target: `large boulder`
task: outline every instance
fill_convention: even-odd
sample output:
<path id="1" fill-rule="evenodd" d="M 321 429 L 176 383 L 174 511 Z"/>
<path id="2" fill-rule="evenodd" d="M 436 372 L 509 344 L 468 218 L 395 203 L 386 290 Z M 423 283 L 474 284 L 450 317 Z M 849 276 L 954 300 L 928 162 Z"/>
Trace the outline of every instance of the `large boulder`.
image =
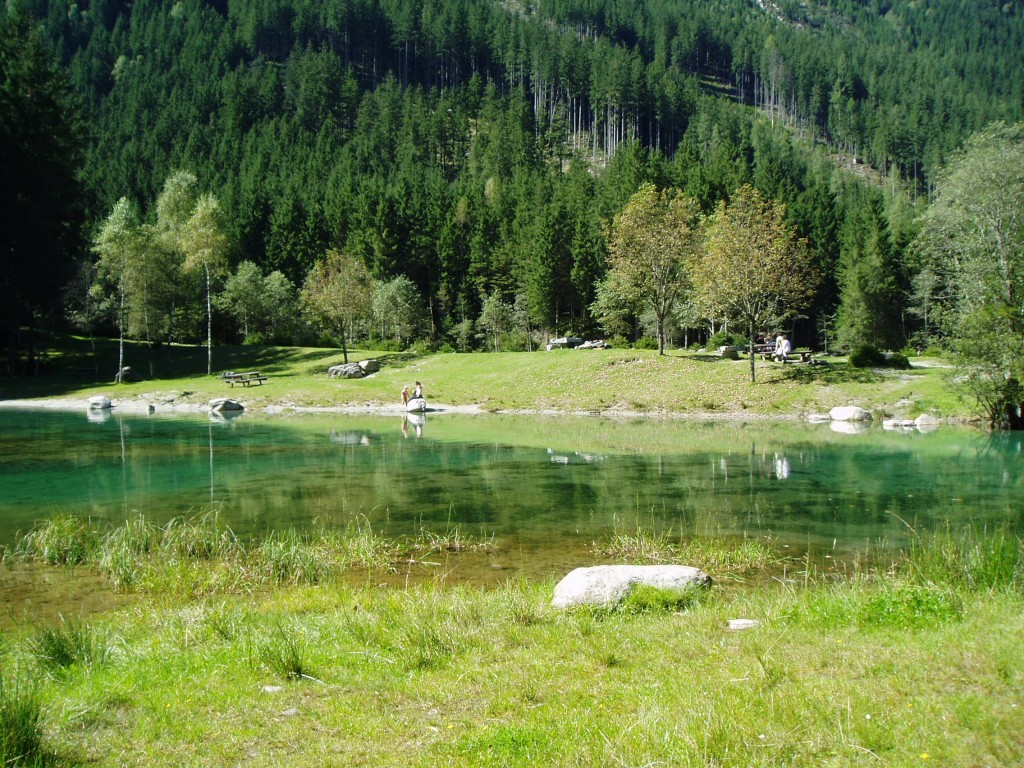
<path id="1" fill-rule="evenodd" d="M 372 374 L 380 371 L 381 366 L 378 360 L 374 359 L 369 359 L 358 362 L 358 364 L 365 374 Z"/>
<path id="2" fill-rule="evenodd" d="M 565 608 L 582 605 L 613 606 L 624 600 L 635 586 L 648 586 L 669 590 L 685 591 L 698 587 L 706 588 L 712 585 L 712 578 L 698 568 L 679 565 L 603 565 L 577 568 L 565 576 L 555 587 L 552 605 L 558 608 Z"/>
<path id="3" fill-rule="evenodd" d="M 208 404 L 209 411 L 214 412 L 232 412 L 244 410 L 244 406 L 234 399 L 225 397 L 211 399 Z"/>
<path id="4" fill-rule="evenodd" d="M 833 421 L 840 421 L 844 422 L 851 421 L 868 421 L 873 418 L 870 412 L 858 406 L 838 406 L 831 409 L 829 413 L 830 417 Z"/>
<path id="5" fill-rule="evenodd" d="M 348 363 L 331 366 L 328 370 L 328 378 L 345 378 L 349 379 L 356 378 L 362 378 L 365 374 L 363 368 L 357 363 Z"/>

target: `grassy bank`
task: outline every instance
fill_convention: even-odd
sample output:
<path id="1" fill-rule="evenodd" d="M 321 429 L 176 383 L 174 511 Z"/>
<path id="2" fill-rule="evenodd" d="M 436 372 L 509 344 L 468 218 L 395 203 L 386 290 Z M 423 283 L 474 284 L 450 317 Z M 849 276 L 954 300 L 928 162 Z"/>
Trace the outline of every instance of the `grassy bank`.
<path id="1" fill-rule="evenodd" d="M 0 645 L 0 733 L 14 734 L 24 765 L 161 765 L 573 766 L 586 765 L 1009 765 L 1024 762 L 1024 657 L 1019 640 L 1024 624 L 1020 539 L 1004 531 L 943 532 L 919 541 L 885 570 L 853 570 L 840 579 L 771 557 L 763 548 L 704 544 L 700 549 L 640 532 L 615 534 L 600 545 L 606 558 L 633 561 L 688 561 L 704 565 L 719 580 L 714 589 L 688 598 L 654 595 L 613 610 L 555 611 L 549 606 L 553 584 L 510 584 L 491 590 L 444 586 L 442 582 L 387 587 L 370 578 L 355 587 L 338 572 L 312 583 L 258 581 L 186 596 L 168 580 L 135 582 L 146 598 L 100 617 L 8 633 Z M 150 531 L 150 552 L 134 546 L 134 560 L 173 572 L 175 558 L 197 572 L 245 571 L 248 563 L 210 522 L 193 521 Z M 41 529 L 7 559 L 40 558 L 74 536 Z M 118 545 L 114 530 L 80 535 L 83 562 L 98 563 Z M 726 628 L 734 618 L 756 619 L 757 627 L 739 632 Z M 179 544 L 182 540 L 218 541 L 220 550 Z"/>
<path id="2" fill-rule="evenodd" d="M 116 341 L 100 340 L 93 346 L 83 340 L 55 339 L 42 376 L 0 382 L 0 396 L 6 398 L 87 396 L 103 393 L 115 399 L 141 398 L 156 403 L 206 402 L 210 398 L 231 394 L 254 410 L 272 405 L 317 407 L 395 404 L 402 386 L 423 380 L 431 403 L 478 406 L 485 410 L 548 410 L 608 413 L 629 412 L 766 416 L 795 415 L 826 411 L 834 405 L 859 404 L 881 417 L 913 418 L 922 413 L 961 417 L 971 412 L 951 388 L 950 371 L 937 359 L 915 359 L 911 371 L 854 369 L 841 359 L 826 359 L 828 365 L 757 363 L 757 383 L 749 382 L 749 362 L 674 350 L 663 356 L 647 349 L 419 355 L 362 350 L 351 351 L 350 360 L 377 358 L 384 364 L 380 373 L 361 380 L 327 379 L 326 368 L 342 361 L 340 350 L 260 347 L 217 347 L 214 351 L 215 376 L 205 376 L 205 350 L 189 347 L 155 350 L 131 346 L 127 361 L 148 380 L 140 383 L 117 385 L 110 383 L 116 367 Z M 218 374 L 227 370 L 259 370 L 270 377 L 262 386 L 229 389 Z"/>

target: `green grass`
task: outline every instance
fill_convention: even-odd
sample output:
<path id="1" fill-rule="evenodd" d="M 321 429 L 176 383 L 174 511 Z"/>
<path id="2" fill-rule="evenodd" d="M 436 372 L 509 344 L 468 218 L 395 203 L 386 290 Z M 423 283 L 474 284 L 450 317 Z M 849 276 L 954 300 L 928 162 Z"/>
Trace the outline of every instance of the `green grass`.
<path id="1" fill-rule="evenodd" d="M 65 764 L 44 745 L 42 727 L 43 712 L 41 699 L 35 688 L 14 669 L 12 674 L 3 674 L 7 671 L 0 668 L 0 765 L 40 768 Z"/>
<path id="2" fill-rule="evenodd" d="M 552 584 L 514 584 L 491 590 L 426 585 L 406 588 L 296 586 L 183 604 L 151 601 L 104 618 L 124 647 L 104 664 L 78 667 L 78 674 L 42 679 L 36 686 L 37 731 L 61 760 L 100 766 L 255 765 L 479 766 L 682 765 L 842 766 L 879 763 L 889 765 L 1012 765 L 1024 760 L 1022 701 L 1024 601 L 1019 590 L 975 591 L 948 582 L 929 587 L 879 571 L 838 582 L 823 578 L 797 584 L 773 582 L 754 590 L 702 593 L 694 599 L 657 592 L 641 594 L 619 611 L 556 611 L 549 606 Z M 3 668 L 30 652 L 32 635 L 10 639 Z M 730 618 L 757 618 L 758 627 L 739 633 L 726 628 Z"/>
<path id="3" fill-rule="evenodd" d="M 594 413 L 712 413 L 751 416 L 796 415 L 824 411 L 837 404 L 860 404 L 880 416 L 914 417 L 925 411 L 962 417 L 970 412 L 951 387 L 949 371 L 934 367 L 916 367 L 909 371 L 854 369 L 839 359 L 826 366 L 782 365 L 757 361 L 757 383 L 751 385 L 747 360 L 734 361 L 676 350 L 660 357 L 655 351 L 626 349 L 516 353 L 441 354 L 421 356 L 365 350 L 351 350 L 350 359 L 378 358 L 384 367 L 377 375 L 359 380 L 327 379 L 326 369 L 341 360 L 341 350 L 329 349 L 228 346 L 214 348 L 214 376 L 205 375 L 205 350 L 186 346 L 152 352 L 138 345 L 129 345 L 128 360 L 148 381 L 116 385 L 107 377 L 90 372 L 116 369 L 116 340 L 97 340 L 95 357 L 84 340 L 55 338 L 44 376 L 0 381 L 0 398 L 86 397 L 103 392 L 114 399 L 137 398 L 154 403 L 204 403 L 214 397 L 232 395 L 242 400 L 250 410 L 273 405 L 324 407 L 396 404 L 402 387 L 421 379 L 431 403 L 477 406 L 486 411 L 526 409 Z M 218 376 L 224 370 L 258 370 L 270 376 L 264 386 L 228 389 Z"/>

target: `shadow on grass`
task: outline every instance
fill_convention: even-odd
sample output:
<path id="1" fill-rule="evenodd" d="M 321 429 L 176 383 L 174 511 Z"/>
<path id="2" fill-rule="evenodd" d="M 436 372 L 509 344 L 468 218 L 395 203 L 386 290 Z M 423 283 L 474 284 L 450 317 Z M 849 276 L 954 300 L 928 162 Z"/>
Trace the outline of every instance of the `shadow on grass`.
<path id="1" fill-rule="evenodd" d="M 43 338 L 37 375 L 0 377 L 0 399 L 17 399 L 61 396 L 91 387 L 115 384 L 119 353 L 117 339 L 89 339 L 73 336 L 56 335 Z M 212 364 L 213 376 L 219 376 L 222 372 L 258 370 L 276 376 L 300 375 L 320 363 L 325 374 L 328 366 L 343 361 L 342 351 L 334 349 L 227 345 L 213 347 Z M 207 349 L 203 346 L 181 345 L 162 345 L 155 347 L 145 343 L 125 341 L 124 362 L 141 376 L 144 384 L 162 380 L 207 376 Z M 387 353 L 372 354 L 384 365 L 404 364 L 416 358 L 416 353 Z M 349 359 L 354 362 L 371 355 L 359 350 L 349 350 Z M 130 387 L 139 385 L 126 384 L 121 386 Z"/>
<path id="2" fill-rule="evenodd" d="M 684 353 L 680 352 L 675 354 L 667 353 L 666 356 L 674 357 L 680 359 L 703 363 L 736 363 L 737 361 L 733 359 L 721 356 L 717 354 L 689 353 Z"/>
<path id="3" fill-rule="evenodd" d="M 805 385 L 833 385 L 853 383 L 877 383 L 885 377 L 869 368 L 855 368 L 846 362 L 824 365 L 813 365 L 797 363 L 773 366 L 781 373 L 773 380 L 777 382 L 793 382 Z"/>

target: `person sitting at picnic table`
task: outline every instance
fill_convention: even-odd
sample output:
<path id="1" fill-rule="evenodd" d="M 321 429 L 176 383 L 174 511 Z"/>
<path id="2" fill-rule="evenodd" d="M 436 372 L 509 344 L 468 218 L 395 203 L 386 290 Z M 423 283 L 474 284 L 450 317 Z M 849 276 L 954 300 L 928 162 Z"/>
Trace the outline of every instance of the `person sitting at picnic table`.
<path id="1" fill-rule="evenodd" d="M 791 345 L 786 335 L 784 334 L 780 334 L 777 339 L 775 349 L 773 355 L 774 359 L 778 362 L 785 363 L 791 350 Z"/>

